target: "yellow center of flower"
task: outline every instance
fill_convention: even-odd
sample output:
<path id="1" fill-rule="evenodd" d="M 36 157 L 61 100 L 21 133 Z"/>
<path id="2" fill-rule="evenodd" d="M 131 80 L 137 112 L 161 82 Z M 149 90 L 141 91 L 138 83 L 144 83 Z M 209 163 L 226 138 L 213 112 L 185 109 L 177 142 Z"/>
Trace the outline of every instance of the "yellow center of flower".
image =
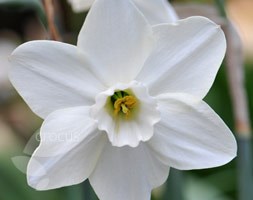
<path id="1" fill-rule="evenodd" d="M 136 97 L 130 96 L 125 96 L 125 97 L 117 99 L 114 103 L 114 114 L 117 115 L 121 111 L 128 117 L 130 113 L 131 109 L 133 109 L 137 102 L 135 98 Z"/>
<path id="2" fill-rule="evenodd" d="M 123 91 L 118 91 L 114 93 L 114 94 L 111 98 L 111 100 L 113 104 L 114 111 L 114 115 L 117 116 L 120 112 L 124 114 L 127 117 L 129 117 L 130 114 L 132 109 L 136 106 L 137 102 L 137 99 L 133 96 L 128 94 L 127 92 Z"/>

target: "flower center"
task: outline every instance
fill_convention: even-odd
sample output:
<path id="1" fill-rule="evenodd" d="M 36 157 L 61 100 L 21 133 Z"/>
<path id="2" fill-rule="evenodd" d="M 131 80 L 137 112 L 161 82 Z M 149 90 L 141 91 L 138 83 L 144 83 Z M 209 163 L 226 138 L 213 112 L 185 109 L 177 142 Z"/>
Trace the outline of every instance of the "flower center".
<path id="1" fill-rule="evenodd" d="M 111 95 L 111 101 L 113 104 L 114 111 L 114 115 L 117 116 L 120 112 L 124 114 L 127 117 L 129 117 L 132 109 L 136 106 L 137 102 L 137 100 L 136 98 L 125 91 L 116 91 L 112 97 Z"/>
<path id="2" fill-rule="evenodd" d="M 131 82 L 126 84 L 122 83 L 118 83 L 97 95 L 95 104 L 90 108 L 90 117 L 94 119 L 97 124 L 97 128 L 107 134 L 108 138 L 112 145 L 112 146 L 121 147 L 125 146 L 136 147 L 142 142 L 148 141 L 152 137 L 154 133 L 154 126 L 160 119 L 160 113 L 157 106 L 156 99 L 149 95 L 148 90 L 145 85 L 141 83 L 136 81 Z"/>

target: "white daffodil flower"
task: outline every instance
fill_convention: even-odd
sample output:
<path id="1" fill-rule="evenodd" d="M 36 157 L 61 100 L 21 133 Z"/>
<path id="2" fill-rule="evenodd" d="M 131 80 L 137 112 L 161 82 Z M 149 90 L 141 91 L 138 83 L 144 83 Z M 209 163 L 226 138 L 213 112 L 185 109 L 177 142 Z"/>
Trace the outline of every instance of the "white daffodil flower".
<path id="1" fill-rule="evenodd" d="M 169 167 L 185 170 L 207 168 L 223 165 L 235 157 L 237 148 L 233 134 L 213 110 L 202 100 L 212 85 L 225 53 L 226 45 L 224 35 L 220 27 L 204 17 L 191 17 L 172 24 L 163 24 L 151 26 L 137 8 L 129 0 L 98 0 L 93 4 L 79 35 L 77 46 L 54 41 L 32 41 L 19 46 L 12 54 L 10 60 L 11 64 L 10 79 L 17 90 L 34 112 L 45 120 L 40 130 L 41 140 L 40 145 L 33 154 L 28 165 L 27 176 L 29 185 L 39 190 L 51 189 L 80 183 L 88 178 L 100 200 L 148 200 L 152 189 L 164 183 L 169 173 Z"/>
<path id="2" fill-rule="evenodd" d="M 173 22 L 179 19 L 175 11 L 172 6 L 171 6 L 167 0 L 133 0 L 133 1 L 137 7 L 144 15 L 147 19 L 152 25 L 160 23 L 166 23 Z M 96 0 L 68 0 L 68 1 L 72 7 L 73 11 L 78 13 L 89 9 L 94 2 Z"/>

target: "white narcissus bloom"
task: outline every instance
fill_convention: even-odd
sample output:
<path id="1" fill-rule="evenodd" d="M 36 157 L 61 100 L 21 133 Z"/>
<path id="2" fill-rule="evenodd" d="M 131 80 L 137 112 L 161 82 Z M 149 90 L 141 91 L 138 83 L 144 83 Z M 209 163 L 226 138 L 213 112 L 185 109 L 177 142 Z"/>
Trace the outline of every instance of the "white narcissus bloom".
<path id="1" fill-rule="evenodd" d="M 170 166 L 182 170 L 208 168 L 223 165 L 235 157 L 237 148 L 234 136 L 214 111 L 202 100 L 211 86 L 224 56 L 226 45 L 224 35 L 220 27 L 204 17 L 193 17 L 178 21 L 173 24 L 150 25 L 136 7 L 129 0 L 98 0 L 93 4 L 79 35 L 77 46 L 53 41 L 32 41 L 19 46 L 12 54 L 10 60 L 11 64 L 10 79 L 17 90 L 35 113 L 45 119 L 40 131 L 41 141 L 39 146 L 32 156 L 27 169 L 28 184 L 39 190 L 51 189 L 80 183 L 88 178 L 100 200 L 148 200 L 152 189 L 160 185 L 166 180 Z"/>
<path id="2" fill-rule="evenodd" d="M 164 23 L 173 22 L 179 19 L 176 13 L 172 7 L 167 0 L 132 0 L 140 11 L 142 12 L 149 22 L 153 25 L 153 24 Z M 68 1 L 71 5 L 73 10 L 76 12 L 81 12 L 89 9 L 94 2 L 96 0 L 68 0 Z"/>

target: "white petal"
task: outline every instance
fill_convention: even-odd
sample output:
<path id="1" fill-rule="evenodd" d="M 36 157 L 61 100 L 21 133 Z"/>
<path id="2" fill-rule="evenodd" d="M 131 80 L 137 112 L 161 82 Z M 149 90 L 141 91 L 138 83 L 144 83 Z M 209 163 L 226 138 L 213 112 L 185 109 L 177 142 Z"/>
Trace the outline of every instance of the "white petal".
<path id="1" fill-rule="evenodd" d="M 118 84 L 104 92 L 100 93 L 96 98 L 96 103 L 91 109 L 91 116 L 97 121 L 99 129 L 107 132 L 108 137 L 113 146 L 121 147 L 127 145 L 134 147 L 138 146 L 140 141 L 146 141 L 150 139 L 153 135 L 154 130 L 153 126 L 160 120 L 160 114 L 157 109 L 157 105 L 155 99 L 149 96 L 149 95 L 146 87 L 140 83 L 134 81 L 129 84 Z M 138 100 L 136 107 L 131 113 L 132 115 L 130 119 L 127 119 L 123 116 L 114 116 L 112 111 L 111 113 L 108 108 L 110 101 L 108 104 L 108 99 L 113 95 L 115 91 L 124 91 L 129 89 Z"/>
<path id="2" fill-rule="evenodd" d="M 27 177 L 29 185 L 39 190 L 52 189 L 79 183 L 85 180 L 93 170 L 100 155 L 106 141 L 106 135 L 98 131 L 93 120 L 88 117 L 89 107 L 75 107 L 56 111 L 48 116 L 42 126 L 41 131 L 41 143 L 32 156 L 27 168 Z"/>
<path id="3" fill-rule="evenodd" d="M 170 168 L 158 161 L 150 149 L 144 144 L 146 143 L 141 143 L 138 147 L 134 148 L 128 147 L 113 147 L 109 144 L 106 146 L 94 171 L 89 178 L 91 184 L 99 198 L 105 200 L 146 200 L 150 199 L 150 194 L 152 189 L 162 184 L 167 178 Z"/>
<path id="4" fill-rule="evenodd" d="M 175 25 L 166 25 L 166 24 L 154 26 L 154 34 L 157 39 L 157 45 L 153 53 L 146 62 L 142 70 L 136 79 L 149 85 L 150 95 L 156 95 L 169 92 L 172 93 L 177 92 L 188 93 L 197 96 L 201 99 L 207 94 L 214 80 L 225 53 L 226 47 L 226 43 L 224 35 L 220 27 L 204 17 L 191 17 L 184 20 L 179 20 Z"/>
<path id="5" fill-rule="evenodd" d="M 146 17 L 150 24 L 167 23 L 173 22 L 179 19 L 175 11 L 168 1 L 164 0 L 132 0 L 135 4 L 140 10 L 144 15 Z M 94 1 L 95 0 L 68 0 L 68 1 L 71 5 L 74 12 L 81 12 L 89 9 Z"/>
<path id="6" fill-rule="evenodd" d="M 172 7 L 167 0 L 133 0 L 133 1 L 140 10 L 142 12 L 149 22 L 149 23 L 153 25 L 163 23 L 170 23 L 175 21 L 178 20 L 178 17 L 175 11 Z"/>
<path id="7" fill-rule="evenodd" d="M 143 16 L 135 6 L 130 1 L 122 0 L 98 0 L 100 1 L 95 1 L 87 17 L 79 35 L 78 42 L 78 47 L 81 48 L 97 62 L 96 66 L 99 67 L 93 69 L 98 74 L 100 78 L 106 80 L 109 87 L 118 82 L 130 82 L 136 76 L 150 52 L 153 42 L 151 26 L 147 22 Z"/>
<path id="8" fill-rule="evenodd" d="M 237 148 L 235 138 L 229 129 L 219 117 L 206 103 L 201 100 L 199 100 L 192 96 L 184 94 L 168 94 L 160 96 L 158 99 L 159 105 L 159 110 L 161 110 L 161 121 L 155 125 L 155 132 L 152 138 L 148 141 L 150 145 L 164 163 L 172 167 L 183 170 L 207 168 L 219 166 L 225 164 L 234 158 L 236 155 Z"/>
<path id="9" fill-rule="evenodd" d="M 104 90 L 104 87 L 98 79 L 92 74 L 90 70 L 93 66 L 88 61 L 83 53 L 74 46 L 58 42 L 50 41 L 32 41 L 24 44 L 18 47 L 12 54 L 10 59 L 12 66 L 10 73 L 10 79 L 13 85 L 35 113 L 44 118 L 50 113 L 58 109 L 76 106 L 90 105 L 94 103 L 95 95 L 102 90 Z"/>
<path id="10" fill-rule="evenodd" d="M 68 0 L 68 1 L 71 5 L 74 12 L 81 12 L 89 9 L 93 3 L 95 1 L 93 0 Z"/>

